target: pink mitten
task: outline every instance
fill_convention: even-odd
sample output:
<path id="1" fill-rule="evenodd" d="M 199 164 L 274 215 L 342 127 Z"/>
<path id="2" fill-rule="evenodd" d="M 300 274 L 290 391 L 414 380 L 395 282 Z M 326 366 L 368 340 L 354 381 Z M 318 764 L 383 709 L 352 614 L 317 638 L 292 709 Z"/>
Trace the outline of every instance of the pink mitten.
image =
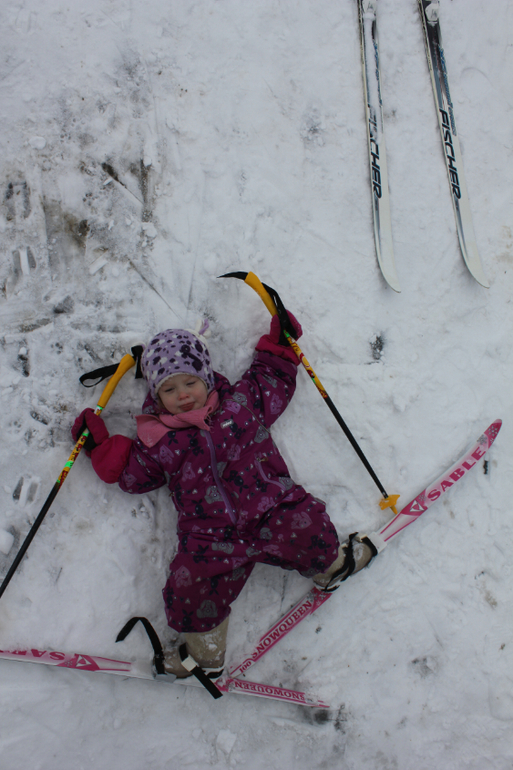
<path id="1" fill-rule="evenodd" d="M 109 438 L 109 433 L 105 425 L 103 420 L 100 416 L 95 414 L 91 408 L 87 408 L 77 417 L 71 429 L 71 434 L 76 443 L 86 428 L 91 433 L 85 441 L 84 448 L 89 452 Z"/>
<path id="2" fill-rule="evenodd" d="M 269 335 L 262 335 L 256 346 L 256 351 L 263 351 L 272 353 L 297 365 L 299 364 L 299 360 L 294 351 L 287 341 L 286 345 L 280 344 L 281 328 L 278 315 L 272 317 Z M 302 334 L 302 330 L 301 326 L 291 312 L 287 311 L 290 320 L 294 328 L 296 339 L 300 338 Z"/>
<path id="3" fill-rule="evenodd" d="M 92 451 L 91 455 L 92 465 L 94 470 L 101 480 L 111 484 L 117 482 L 127 464 L 133 441 L 127 437 L 122 435 L 113 435 Z"/>

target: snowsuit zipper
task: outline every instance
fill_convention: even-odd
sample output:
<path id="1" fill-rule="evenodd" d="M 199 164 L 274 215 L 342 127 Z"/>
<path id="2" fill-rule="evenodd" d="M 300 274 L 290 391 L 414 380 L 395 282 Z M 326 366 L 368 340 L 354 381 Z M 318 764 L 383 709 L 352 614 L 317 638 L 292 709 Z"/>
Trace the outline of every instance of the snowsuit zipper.
<path id="1" fill-rule="evenodd" d="M 255 460 L 255 464 L 259 472 L 265 483 L 275 485 L 283 492 L 289 491 L 292 486 L 292 482 L 286 483 L 282 481 L 278 480 L 274 480 L 267 477 L 265 473 L 261 463 L 266 458 L 256 457 Z"/>
<path id="2" fill-rule="evenodd" d="M 231 502 L 224 486 L 221 481 L 218 471 L 217 460 L 215 452 L 215 448 L 209 432 L 201 429 L 200 434 L 205 437 L 209 448 L 211 460 L 211 465 L 215 483 L 220 493 L 226 509 L 233 524 L 236 525 L 237 519 L 236 513 Z"/>

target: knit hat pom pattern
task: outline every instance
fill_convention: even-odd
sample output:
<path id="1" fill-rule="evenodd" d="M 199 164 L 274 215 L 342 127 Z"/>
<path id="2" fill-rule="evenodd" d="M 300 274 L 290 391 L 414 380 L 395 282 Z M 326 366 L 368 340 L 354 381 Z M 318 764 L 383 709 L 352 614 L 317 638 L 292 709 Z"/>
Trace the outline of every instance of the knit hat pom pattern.
<path id="1" fill-rule="evenodd" d="M 149 386 L 152 397 L 156 400 L 159 388 L 165 380 L 175 375 L 184 374 L 198 377 L 204 382 L 208 393 L 214 388 L 214 374 L 212 369 L 210 355 L 207 347 L 200 337 L 198 333 L 182 329 L 172 329 L 163 331 L 155 336 L 144 350 L 141 361 L 142 372 Z"/>

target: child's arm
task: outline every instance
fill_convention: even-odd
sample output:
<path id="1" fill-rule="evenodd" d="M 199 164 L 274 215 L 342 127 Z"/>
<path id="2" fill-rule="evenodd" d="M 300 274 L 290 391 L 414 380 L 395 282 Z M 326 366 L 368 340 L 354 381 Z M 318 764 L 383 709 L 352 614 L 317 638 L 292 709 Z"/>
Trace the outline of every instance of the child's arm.
<path id="1" fill-rule="evenodd" d="M 125 467 L 123 469 L 119 478 L 119 486 L 124 491 L 133 494 L 143 494 L 153 490 L 157 489 L 166 484 L 167 480 L 163 468 L 146 450 L 140 439 L 136 439 L 132 443 Z"/>
<path id="2" fill-rule="evenodd" d="M 256 347 L 257 353 L 251 366 L 234 387 L 234 392 L 244 395 L 248 398 L 248 405 L 265 425 L 270 426 L 287 407 L 295 391 L 296 383 L 297 367 L 300 362 L 289 344 L 284 345 L 280 343 L 280 326 L 278 317 L 274 316 L 272 320 L 269 334 L 261 337 Z M 296 330 L 296 339 L 300 337 L 302 333 L 301 327 L 294 317 L 289 313 L 292 322 Z"/>

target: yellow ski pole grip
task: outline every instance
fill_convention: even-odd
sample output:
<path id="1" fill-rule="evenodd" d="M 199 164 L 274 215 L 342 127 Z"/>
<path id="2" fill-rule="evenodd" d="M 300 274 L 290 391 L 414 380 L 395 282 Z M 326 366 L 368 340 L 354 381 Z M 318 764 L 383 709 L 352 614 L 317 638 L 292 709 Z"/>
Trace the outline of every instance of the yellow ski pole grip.
<path id="1" fill-rule="evenodd" d="M 253 288 L 260 297 L 266 306 L 272 316 L 277 315 L 277 310 L 274 302 L 258 277 L 252 272 L 248 272 L 245 281 L 251 288 Z"/>
<path id="2" fill-rule="evenodd" d="M 95 409 L 95 414 L 100 414 L 112 395 L 117 385 L 126 372 L 135 365 L 135 360 L 130 354 L 126 354 L 120 362 L 115 372 L 109 380 L 102 393 Z M 77 441 L 68 460 L 64 466 L 57 480 L 56 485 L 61 486 L 73 466 L 76 459 L 80 453 L 91 431 L 86 428 Z"/>
<path id="3" fill-rule="evenodd" d="M 96 409 L 100 411 L 105 407 L 113 393 L 119 382 L 126 372 L 135 365 L 135 359 L 130 354 L 126 354 L 121 360 L 116 371 L 109 380 L 103 391 L 97 404 Z"/>

